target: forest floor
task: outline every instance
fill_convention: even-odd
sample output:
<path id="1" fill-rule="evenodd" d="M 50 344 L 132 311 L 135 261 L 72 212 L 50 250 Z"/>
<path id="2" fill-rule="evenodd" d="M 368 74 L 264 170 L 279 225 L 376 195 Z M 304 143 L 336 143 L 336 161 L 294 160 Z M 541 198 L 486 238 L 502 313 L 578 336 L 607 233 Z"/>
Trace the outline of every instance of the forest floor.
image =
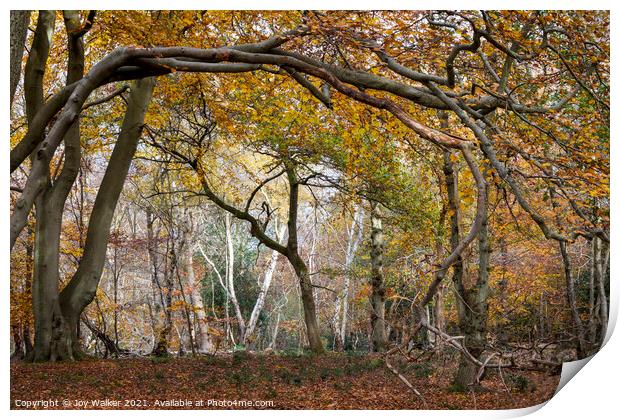
<path id="1" fill-rule="evenodd" d="M 427 407 L 385 365 L 379 357 L 338 354 L 329 354 L 317 357 L 236 353 L 235 357 L 229 355 L 210 357 L 112 359 L 74 362 L 26 364 L 21 362 L 11 363 L 11 409 L 26 408 L 24 404 L 37 404 L 37 408 L 139 409 L 176 408 L 200 409 L 204 408 L 229 409 L 257 408 L 282 409 L 495 409 L 519 408 L 536 405 L 552 398 L 560 377 L 539 372 L 502 370 L 504 382 L 498 373 L 492 373 L 482 380 L 484 390 L 479 392 L 459 392 L 451 388 L 450 381 L 456 366 L 456 357 L 416 364 L 392 362 L 425 398 Z M 244 401 L 258 402 L 256 407 L 246 407 Z"/>

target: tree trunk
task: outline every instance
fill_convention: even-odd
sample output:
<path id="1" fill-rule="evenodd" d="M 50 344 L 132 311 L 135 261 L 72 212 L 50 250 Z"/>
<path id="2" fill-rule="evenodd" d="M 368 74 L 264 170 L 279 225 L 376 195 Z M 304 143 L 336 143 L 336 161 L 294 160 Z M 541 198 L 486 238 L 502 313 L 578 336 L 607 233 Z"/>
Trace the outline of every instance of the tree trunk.
<path id="1" fill-rule="evenodd" d="M 371 202 L 371 293 L 370 299 L 371 307 L 371 314 L 370 318 L 372 346 L 374 352 L 382 352 L 386 350 L 387 342 L 385 327 L 385 288 L 383 274 L 383 252 L 384 244 L 382 222 L 380 205 L 375 202 Z"/>
<path id="2" fill-rule="evenodd" d="M 44 104 L 43 81 L 46 70 L 46 66 L 52 41 L 56 18 L 55 11 L 41 10 L 39 13 L 36 30 L 33 39 L 32 44 L 25 67 L 24 80 L 24 90 L 26 109 L 26 114 L 29 125 L 31 125 L 36 115 Z"/>
<path id="3" fill-rule="evenodd" d="M 112 269 L 113 287 L 113 296 L 114 306 L 113 321 L 114 343 L 117 348 L 119 344 L 118 321 L 118 285 L 120 273 L 119 273 L 117 261 L 118 259 L 118 248 L 114 246 L 113 255 Z"/>
<path id="4" fill-rule="evenodd" d="M 34 361 L 57 360 L 73 359 L 71 348 L 71 338 L 61 312 L 59 301 L 59 252 L 61 221 L 62 211 L 54 211 L 58 208 L 57 202 L 52 201 L 53 189 L 47 189 L 37 209 L 37 217 L 35 237 L 32 297 L 35 332 Z"/>
<path id="5" fill-rule="evenodd" d="M 433 308 L 433 314 L 434 324 L 438 331 L 444 331 L 445 318 L 444 309 L 444 299 L 446 291 L 446 286 L 443 282 L 438 288 L 435 298 Z M 446 203 L 442 203 L 442 207 L 440 212 L 440 216 L 435 234 L 435 255 L 438 260 L 444 259 L 444 253 L 443 242 L 445 234 L 445 220 L 447 213 Z M 433 345 L 441 351 L 443 349 L 444 343 L 442 339 L 435 334 L 433 337 Z M 442 126 L 442 129 L 447 128 L 447 124 Z"/>
<path id="6" fill-rule="evenodd" d="M 149 207 L 146 211 L 147 243 L 147 248 L 151 272 L 151 284 L 153 292 L 154 312 L 159 312 L 165 305 L 165 299 L 160 282 L 159 276 L 160 270 L 159 265 L 158 242 L 158 234 L 159 230 L 156 232 L 154 228 L 155 219 Z M 149 307 L 152 324 L 153 336 L 153 348 L 156 348 L 159 337 L 156 332 L 158 328 L 156 315 L 151 310 L 150 305 Z M 158 297 L 155 296 L 157 293 Z"/>
<path id="7" fill-rule="evenodd" d="M 460 332 L 464 337 L 463 343 L 472 356 L 479 358 L 484 350 L 486 345 L 489 288 L 488 283 L 488 268 L 491 250 L 488 239 L 488 222 L 485 208 L 485 215 L 482 227 L 479 233 L 479 255 L 478 278 L 476 284 L 471 288 L 457 287 L 464 300 L 459 311 L 459 326 Z M 458 389 L 465 389 L 474 383 L 479 369 L 462 353 L 459 368 L 453 382 Z"/>
<path id="8" fill-rule="evenodd" d="M 342 316 L 339 331 L 339 342 L 341 347 L 336 350 L 342 351 L 346 340 L 346 328 L 349 315 L 349 305 L 350 283 L 351 276 L 350 269 L 354 260 L 356 252 L 363 234 L 363 221 L 364 213 L 362 205 L 358 205 L 355 209 L 354 215 L 348 235 L 347 248 L 345 256 L 344 270 L 345 274 L 344 281 L 344 285 L 342 301 Z"/>
<path id="9" fill-rule="evenodd" d="M 173 328 L 172 311 L 172 293 L 174 286 L 173 277 L 176 264 L 173 245 L 174 239 L 174 232 L 167 228 L 167 236 L 165 254 L 163 265 L 163 284 L 158 284 L 162 298 L 163 324 L 158 333 L 158 337 L 153 350 L 151 354 L 160 357 L 164 357 L 169 355 L 168 349 L 170 344 L 170 336 Z"/>
<path id="10" fill-rule="evenodd" d="M 597 244 L 596 248 L 597 252 L 594 256 L 595 263 L 596 281 L 599 303 L 600 334 L 599 337 L 599 346 L 603 344 L 607 329 L 609 311 L 608 306 L 607 296 L 605 288 L 605 284 L 606 278 L 604 266 L 606 260 L 608 260 L 608 248 L 604 253 L 602 241 L 597 237 L 593 238 L 593 240 Z M 605 257 L 602 256 L 606 253 Z"/>
<path id="11" fill-rule="evenodd" d="M 508 250 L 506 240 L 502 235 L 498 238 L 500 254 L 500 280 L 498 286 L 498 292 L 499 308 L 502 314 L 508 314 L 508 280 L 507 276 Z M 507 326 L 507 316 L 503 315 L 499 325 L 498 341 L 503 344 L 507 342 L 509 338 Z M 500 220 L 499 225 L 503 224 Z"/>
<path id="12" fill-rule="evenodd" d="M 10 13 L 10 105 L 12 108 L 12 103 L 14 98 L 15 92 L 21 76 L 21 64 L 27 36 L 28 25 L 29 25 L 31 10 L 11 10 Z"/>
<path id="13" fill-rule="evenodd" d="M 190 289 L 189 294 L 195 316 L 195 320 L 194 324 L 196 346 L 199 353 L 209 353 L 213 351 L 213 344 L 210 339 L 207 314 L 202 297 L 202 286 L 200 282 L 196 280 L 195 274 L 193 266 L 194 242 L 193 232 L 189 229 L 186 233 L 187 242 L 186 253 L 186 258 L 188 285 Z"/>
<path id="14" fill-rule="evenodd" d="M 231 228 L 231 217 L 230 213 L 226 212 L 225 217 L 225 233 L 227 256 L 226 284 L 228 291 L 228 295 L 235 311 L 235 315 L 237 320 L 238 334 L 238 341 L 242 341 L 245 336 L 245 322 L 236 295 L 234 284 L 234 247 Z"/>
<path id="15" fill-rule="evenodd" d="M 276 350 L 278 331 L 279 333 L 279 322 L 280 324 L 281 313 L 278 309 L 276 321 L 270 344 L 270 348 L 274 351 Z"/>
<path id="16" fill-rule="evenodd" d="M 43 189 L 35 200 L 36 216 L 32 296 L 35 328 L 35 340 L 33 356 L 34 361 L 73 359 L 71 348 L 71 339 L 67 324 L 63 318 L 59 303 L 59 253 L 62 216 L 66 199 L 76 177 L 80 162 L 80 151 L 79 124 L 76 120 L 65 136 L 65 158 L 61 173 L 52 186 L 49 168 L 43 174 Z M 31 51 L 27 61 L 24 79 L 27 119 L 30 125 L 44 103 L 43 94 L 43 79 L 55 24 L 55 11 L 40 11 L 39 17 Z M 78 79 L 82 77 L 84 59 L 81 39 L 69 38 L 68 78 Z M 69 34 L 70 23 L 66 24 Z"/>
<path id="17" fill-rule="evenodd" d="M 584 334 L 584 329 L 577 307 L 575 291 L 570 258 L 567 249 L 566 241 L 559 241 L 559 245 L 561 256 L 563 261 L 566 285 L 567 302 L 570 310 L 576 335 L 577 355 L 579 359 L 586 357 L 587 351 Z"/>
<path id="18" fill-rule="evenodd" d="M 590 253 L 589 288 L 589 302 L 588 333 L 588 343 L 591 347 L 596 341 L 596 335 L 599 315 L 596 311 L 595 303 L 596 301 L 596 262 L 594 257 L 597 252 L 596 248 L 597 244 L 593 238 L 590 242 Z"/>
<path id="19" fill-rule="evenodd" d="M 166 253 L 166 256 L 163 263 L 164 267 L 163 286 L 159 283 L 157 284 L 160 293 L 163 313 L 163 324 L 157 334 L 157 339 L 151 354 L 157 357 L 165 357 L 169 355 L 168 351 L 170 334 L 172 330 L 172 315 L 171 311 L 172 301 L 172 290 L 173 286 L 172 277 L 172 272 L 173 266 L 168 264 L 168 260 L 170 259 L 170 251 L 169 244 L 170 238 L 168 238 Z"/>
<path id="20" fill-rule="evenodd" d="M 27 323 L 26 327 L 25 325 L 23 331 L 24 333 L 23 338 L 25 350 L 25 360 L 31 360 L 33 357 L 34 352 L 34 348 L 32 343 L 30 329 L 30 327 Z"/>
<path id="21" fill-rule="evenodd" d="M 319 325 L 317 319 L 311 279 L 306 265 L 299 254 L 298 247 L 297 225 L 298 213 L 299 189 L 299 183 L 294 169 L 288 161 L 285 163 L 290 192 L 289 196 L 288 235 L 286 250 L 286 256 L 293 267 L 300 283 L 300 290 L 309 345 L 312 352 L 319 355 L 325 351 L 321 341 Z"/>
<path id="22" fill-rule="evenodd" d="M 189 247 L 186 236 L 183 236 L 178 245 L 174 242 L 174 237 L 172 242 L 173 260 L 173 268 L 172 272 L 176 277 L 178 283 L 179 289 L 183 303 L 183 311 L 188 331 L 188 338 L 192 355 L 196 356 L 196 348 L 194 339 L 195 333 L 195 329 L 190 314 L 191 294 L 189 302 L 185 289 L 180 271 L 183 257 L 179 258 L 179 254 L 183 255 L 184 249 Z M 182 334 L 179 334 L 180 344 L 180 349 L 183 349 L 182 344 L 183 346 Z M 171 208 L 171 215 L 172 213 L 173 208 Z M 174 222 L 170 224 L 173 225 Z"/>
<path id="23" fill-rule="evenodd" d="M 290 261 L 299 280 L 304 319 L 310 348 L 313 353 L 321 354 L 324 350 L 320 337 L 320 331 L 316 316 L 316 310 L 313 295 L 313 288 L 311 284 L 311 280 L 306 265 L 298 255 L 293 255 L 289 261 Z"/>
<path id="24" fill-rule="evenodd" d="M 445 327 L 444 300 L 445 292 L 446 290 L 445 285 L 441 285 L 438 289 L 435 297 L 435 301 L 433 307 L 433 316 L 434 326 L 440 331 L 444 331 Z M 443 342 L 440 338 L 433 334 L 433 345 L 439 349 L 443 349 Z"/>
<path id="25" fill-rule="evenodd" d="M 74 339 L 73 344 L 77 346 L 77 327 L 82 311 L 94 298 L 101 276 L 105 260 L 109 235 L 115 208 L 119 198 L 140 137 L 146 112 L 155 82 L 152 77 L 134 82 L 129 98 L 126 113 L 118 140 L 115 145 L 98 192 L 95 201 L 89 222 L 84 252 L 78 269 L 60 295 L 60 302 L 63 313 L 67 319 L 71 333 Z"/>
<path id="26" fill-rule="evenodd" d="M 576 351 L 579 359 L 586 358 L 588 351 L 586 340 L 586 333 L 578 310 L 575 289 L 575 281 L 572 272 L 572 266 L 570 256 L 567 247 L 567 242 L 564 240 L 558 240 L 559 249 L 563 263 L 565 276 L 567 303 L 571 314 L 574 330 Z M 562 221 L 560 217 L 560 212 L 559 205 L 556 200 L 556 195 L 555 188 L 551 186 L 549 189 L 549 196 L 552 206 L 555 211 L 555 219 L 558 226 L 562 226 Z M 555 174 L 556 170 L 552 165 L 551 172 Z M 545 156 L 550 158 L 548 151 Z"/>
<path id="27" fill-rule="evenodd" d="M 490 249 L 488 237 L 488 222 L 487 209 L 484 207 L 481 228 L 478 235 L 478 278 L 476 284 L 466 289 L 464 278 L 464 263 L 461 255 L 453 267 L 453 282 L 455 286 L 460 334 L 464 336 L 463 343 L 471 355 L 477 358 L 482 354 L 486 344 L 486 325 L 488 313 L 488 298 L 489 294 L 488 279 L 488 267 L 490 255 Z M 454 170 L 451 152 L 444 152 L 444 169 L 450 214 L 451 235 L 450 240 L 453 251 L 460 241 L 460 201 L 458 185 L 458 176 Z M 453 380 L 453 386 L 457 389 L 465 391 L 475 382 L 478 368 L 465 355 L 461 354 L 458 370 Z"/>
<path id="28" fill-rule="evenodd" d="M 25 355 L 24 348 L 24 344 L 22 338 L 20 329 L 20 325 L 14 323 L 11 327 L 11 331 L 13 342 L 14 348 L 13 346 L 13 351 L 10 357 L 10 360 L 20 360 L 24 359 Z"/>
<path id="29" fill-rule="evenodd" d="M 242 344 L 246 346 L 255 329 L 260 314 L 264 306 L 265 300 L 273 278 L 277 265 L 279 253 L 272 249 L 268 266 L 265 272 L 262 285 L 260 290 L 248 323 L 243 337 Z M 283 224 L 280 228 L 276 223 L 276 240 L 279 241 L 283 236 L 285 227 Z"/>

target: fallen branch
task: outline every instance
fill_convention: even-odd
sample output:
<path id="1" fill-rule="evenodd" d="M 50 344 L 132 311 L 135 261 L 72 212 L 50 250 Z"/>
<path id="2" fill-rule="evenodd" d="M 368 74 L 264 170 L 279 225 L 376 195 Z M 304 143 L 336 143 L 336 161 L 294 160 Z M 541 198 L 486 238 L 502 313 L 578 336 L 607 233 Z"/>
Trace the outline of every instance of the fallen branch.
<path id="1" fill-rule="evenodd" d="M 416 389 L 413 386 L 394 366 L 390 363 L 389 358 L 390 355 L 395 353 L 400 350 L 400 346 L 398 346 L 385 353 L 384 359 L 386 364 L 386 367 L 404 383 L 423 403 L 425 408 L 428 409 L 428 405 L 426 401 L 420 392 Z"/>

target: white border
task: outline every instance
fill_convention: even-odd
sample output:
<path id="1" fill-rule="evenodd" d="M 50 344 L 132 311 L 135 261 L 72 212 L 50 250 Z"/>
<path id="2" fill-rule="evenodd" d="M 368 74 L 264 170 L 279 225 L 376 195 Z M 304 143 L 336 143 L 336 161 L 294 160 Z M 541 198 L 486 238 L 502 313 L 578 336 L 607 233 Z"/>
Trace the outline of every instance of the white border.
<path id="1" fill-rule="evenodd" d="M 350 411 L 323 411 L 317 412 L 304 410 L 293 413 L 286 411 L 266 411 L 249 413 L 238 411 L 220 411 L 213 413 L 190 411 L 151 411 L 147 414 L 141 411 L 88 412 L 88 418 L 118 417 L 127 418 L 137 415 L 166 419 L 172 416 L 190 416 L 194 419 L 215 416 L 219 419 L 254 417 L 261 419 L 288 418 L 292 415 L 301 419 L 319 415 L 324 418 L 360 417 L 379 418 L 388 415 L 393 418 L 457 418 L 461 419 L 512 418 L 529 414 L 531 419 L 567 419 L 612 418 L 617 410 L 620 398 L 618 394 L 619 364 L 616 354 L 620 354 L 620 342 L 616 335 L 611 337 L 618 316 L 618 282 L 614 280 L 620 266 L 615 262 L 618 257 L 617 247 L 611 246 L 611 276 L 612 282 L 609 329 L 605 347 L 578 373 L 577 378 L 569 381 L 563 389 L 546 404 L 528 409 L 496 411 Z M 616 82 L 618 78 L 616 48 L 619 38 L 616 28 L 616 6 L 610 2 L 597 2 L 581 0 L 565 1 L 477 1 L 464 2 L 437 0 L 432 2 L 383 0 L 379 1 L 330 1 L 322 0 L 310 2 L 273 0 L 262 1 L 234 0 L 218 2 L 178 0 L 174 2 L 158 0 L 129 2 L 116 0 L 101 2 L 68 0 L 50 1 L 23 0 L 3 4 L 4 23 L 8 23 L 8 8 L 38 9 L 42 8 L 71 9 L 168 9 L 219 9 L 223 10 L 256 9 L 428 9 L 430 5 L 434 9 L 568 9 L 611 9 L 612 46 L 612 104 L 619 97 Z M 32 418 L 34 412 L 9 410 L 9 309 L 9 257 L 8 240 L 0 242 L 2 291 L 4 298 L 4 321 L 0 323 L 0 334 L 8 339 L 0 353 L 0 359 L 5 367 L 2 379 L 1 409 L 14 418 Z M 1 182 L 5 205 L 1 224 L 4 237 L 8 238 L 9 178 L 5 176 Z M 41 411 L 39 416 L 45 418 L 83 418 L 86 413 L 79 411 Z M 618 184 L 612 181 L 612 214 L 617 215 L 619 211 L 615 198 L 620 194 Z M 9 133 L 8 104 L 2 101 L 3 112 L 3 133 Z M 8 58 L 8 24 L 2 35 L 3 55 Z M 0 174 L 8 172 L 7 149 L 0 160 Z M 4 97 L 9 96 L 8 79 L 8 67 L 4 64 L 2 71 L 5 82 Z M 618 163 L 616 146 L 612 143 L 612 174 Z M 611 128 L 611 139 L 618 136 L 618 125 L 612 117 Z M 616 230 L 611 231 L 612 244 L 616 244 L 620 238 Z M 574 365 L 563 368 L 563 375 L 570 370 L 576 370 Z M 5 135 L 5 148 L 9 139 Z"/>

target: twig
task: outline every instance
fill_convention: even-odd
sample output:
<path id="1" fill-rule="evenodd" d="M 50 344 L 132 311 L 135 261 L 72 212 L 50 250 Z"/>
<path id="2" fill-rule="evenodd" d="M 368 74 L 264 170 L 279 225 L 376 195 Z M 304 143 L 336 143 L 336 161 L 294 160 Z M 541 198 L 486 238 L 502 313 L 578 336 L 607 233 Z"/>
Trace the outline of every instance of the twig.
<path id="1" fill-rule="evenodd" d="M 516 405 L 516 402 L 505 382 L 502 371 L 501 366 L 498 366 L 498 370 L 500 377 L 501 380 L 512 402 L 512 403 Z"/>
<path id="2" fill-rule="evenodd" d="M 92 101 L 88 103 L 83 106 L 82 111 L 83 111 L 93 106 L 95 106 L 103 103 L 106 102 L 123 93 L 129 89 L 129 85 L 125 85 L 110 94 L 103 97 L 97 100 Z"/>

